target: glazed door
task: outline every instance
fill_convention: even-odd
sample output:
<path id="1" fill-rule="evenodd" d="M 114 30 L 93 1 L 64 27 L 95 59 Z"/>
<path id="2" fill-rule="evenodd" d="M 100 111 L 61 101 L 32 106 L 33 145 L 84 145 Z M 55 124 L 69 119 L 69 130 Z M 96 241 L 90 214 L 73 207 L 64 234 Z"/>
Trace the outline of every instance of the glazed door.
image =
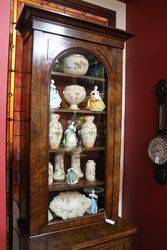
<path id="1" fill-rule="evenodd" d="M 121 50 L 115 48 L 81 40 L 51 34 L 35 30 L 33 36 L 32 74 L 31 83 L 31 121 L 30 144 L 30 233 L 31 235 L 84 224 L 96 221 L 103 220 L 105 216 L 116 220 L 118 212 L 119 179 L 120 157 L 121 113 L 121 62 L 122 54 Z"/>

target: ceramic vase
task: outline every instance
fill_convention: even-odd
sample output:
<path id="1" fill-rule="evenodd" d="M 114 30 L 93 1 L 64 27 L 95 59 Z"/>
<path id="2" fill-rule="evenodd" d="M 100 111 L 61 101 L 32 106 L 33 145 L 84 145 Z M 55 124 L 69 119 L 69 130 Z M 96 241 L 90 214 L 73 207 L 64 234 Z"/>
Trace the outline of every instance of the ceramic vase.
<path id="1" fill-rule="evenodd" d="M 58 114 L 53 114 L 52 113 L 50 122 L 49 127 L 49 140 L 50 148 L 53 149 L 57 149 L 59 146 L 61 141 L 63 130 L 61 123 L 58 121 L 60 117 L 60 115 Z"/>
<path id="2" fill-rule="evenodd" d="M 86 74 L 88 70 L 89 64 L 88 60 L 82 55 L 78 54 L 72 54 L 68 56 L 63 60 L 63 68 L 65 73 L 69 74 L 84 75 Z"/>
<path id="3" fill-rule="evenodd" d="M 77 153 L 74 152 L 71 156 L 71 168 L 74 169 L 74 170 L 77 174 L 79 179 L 83 177 L 83 174 L 81 170 L 80 161 L 80 155 L 81 154 Z"/>
<path id="4" fill-rule="evenodd" d="M 86 122 L 82 125 L 81 129 L 81 133 L 82 137 L 83 145 L 85 148 L 89 148 L 88 149 L 93 147 L 96 139 L 97 133 L 97 128 L 95 124 L 93 123 L 94 117 L 95 116 L 85 116 L 84 118 Z"/>
<path id="5" fill-rule="evenodd" d="M 78 110 L 79 109 L 77 105 L 84 101 L 85 97 L 86 97 L 86 93 L 85 88 L 79 85 L 69 85 L 67 86 L 66 86 L 63 92 L 63 94 L 65 99 L 70 105 L 69 109 L 76 110 Z"/>
<path id="6" fill-rule="evenodd" d="M 53 166 L 49 161 L 48 168 L 48 183 L 50 186 L 53 182 Z"/>
<path id="7" fill-rule="evenodd" d="M 65 178 L 64 163 L 64 155 L 62 154 L 58 154 L 60 155 L 56 155 L 55 158 L 55 162 L 54 166 L 55 170 L 53 175 L 53 179 L 56 181 L 63 181 Z"/>
<path id="8" fill-rule="evenodd" d="M 94 181 L 95 180 L 96 172 L 96 164 L 94 160 L 88 160 L 86 164 L 86 171 L 85 178 L 89 181 Z"/>

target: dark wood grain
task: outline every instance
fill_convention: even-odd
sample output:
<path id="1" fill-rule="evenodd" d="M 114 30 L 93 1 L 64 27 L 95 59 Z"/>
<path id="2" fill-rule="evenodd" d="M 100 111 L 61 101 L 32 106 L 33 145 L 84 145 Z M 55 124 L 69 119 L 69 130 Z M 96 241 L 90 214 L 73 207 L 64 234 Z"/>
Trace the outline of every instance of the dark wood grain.
<path id="1" fill-rule="evenodd" d="M 22 109 L 26 114 L 26 119 L 22 121 L 22 125 L 24 133 L 22 140 L 22 148 L 23 156 L 21 166 L 21 177 L 22 179 L 21 190 L 22 206 L 22 221 L 25 228 L 26 235 L 33 237 L 44 233 L 48 234 L 57 231 L 53 238 L 57 241 L 48 241 L 46 249 L 54 249 L 63 247 L 68 250 L 67 244 L 71 247 L 70 249 L 130 249 L 130 238 L 135 230 L 124 222 L 119 222 L 118 213 L 121 140 L 122 76 L 122 50 L 125 40 L 131 37 L 131 34 L 115 29 L 99 25 L 51 12 L 26 6 L 23 11 L 16 27 L 22 34 L 24 42 L 23 63 L 24 74 L 23 81 L 25 88 L 22 94 Z M 81 157 L 81 167 L 83 172 L 87 159 L 94 159 L 96 163 L 96 182 L 92 183 L 82 180 L 75 186 L 70 186 L 66 184 L 54 184 L 48 188 L 48 162 L 51 161 L 54 165 L 54 156 L 59 153 L 63 153 L 65 158 L 65 172 L 70 166 L 70 154 L 60 147 L 56 150 L 49 149 L 49 120 L 51 111 L 49 109 L 49 98 L 50 80 L 54 78 L 60 94 L 63 96 L 63 91 L 66 84 L 71 84 L 74 79 L 80 79 L 81 83 L 87 90 L 89 94 L 95 83 L 102 89 L 103 95 L 103 99 L 106 105 L 106 110 L 102 112 L 94 112 L 87 110 L 82 105 L 81 109 L 76 111 L 77 115 L 89 114 L 94 115 L 98 132 L 98 136 L 95 144 L 93 148 L 88 150 L 84 148 Z M 103 198 L 99 196 L 99 205 L 104 209 L 105 213 L 98 213 L 94 215 L 85 215 L 82 217 L 69 220 L 54 220 L 48 224 L 48 205 L 52 198 L 61 190 L 79 189 L 87 186 L 104 185 L 105 188 Z M 85 54 L 89 53 L 94 56 L 103 64 L 106 74 L 105 80 L 89 76 L 79 77 L 63 74 L 65 73 L 53 73 L 55 61 L 69 53 L 73 53 L 81 50 Z M 52 111 L 61 113 L 60 121 L 65 129 L 74 112 L 68 109 L 68 105 L 63 99 L 61 109 Z M 105 214 L 108 218 L 116 220 L 116 224 L 113 228 L 104 223 Z M 75 237 L 75 228 L 83 234 Z M 31 245 L 35 241 L 30 241 L 30 249 L 38 245 Z M 59 232 L 65 235 L 60 237 Z M 94 229 L 98 227 L 99 230 Z"/>
<path id="2" fill-rule="evenodd" d="M 86 179 L 82 179 L 76 184 L 70 185 L 64 182 L 55 182 L 48 187 L 49 191 L 56 191 L 69 190 L 82 188 L 87 187 L 92 187 L 99 186 L 104 184 L 104 182 L 99 180 L 91 181 L 87 181 Z"/>

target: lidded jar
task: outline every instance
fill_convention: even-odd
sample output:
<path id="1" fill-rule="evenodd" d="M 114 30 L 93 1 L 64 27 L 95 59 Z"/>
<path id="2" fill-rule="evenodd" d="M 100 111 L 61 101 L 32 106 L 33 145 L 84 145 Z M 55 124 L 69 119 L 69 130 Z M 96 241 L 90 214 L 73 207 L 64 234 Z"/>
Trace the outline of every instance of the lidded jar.
<path id="1" fill-rule="evenodd" d="M 57 120 L 59 120 L 60 116 L 59 114 L 51 114 L 49 126 L 49 140 L 50 148 L 53 149 L 57 149 L 59 147 L 62 137 L 63 129 L 61 123 Z"/>

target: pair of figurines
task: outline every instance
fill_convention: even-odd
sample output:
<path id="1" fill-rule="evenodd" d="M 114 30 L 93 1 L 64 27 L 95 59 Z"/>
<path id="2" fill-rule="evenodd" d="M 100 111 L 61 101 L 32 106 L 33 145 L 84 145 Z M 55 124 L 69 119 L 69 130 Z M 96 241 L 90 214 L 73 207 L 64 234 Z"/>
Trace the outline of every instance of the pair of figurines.
<path id="1" fill-rule="evenodd" d="M 71 104 L 70 109 L 79 109 L 77 105 L 85 99 L 86 93 L 85 89 L 82 86 L 78 85 L 69 85 L 68 87 L 67 85 L 64 91 L 64 96 L 66 101 Z M 94 86 L 94 90 L 92 91 L 91 92 L 87 102 L 87 109 L 94 111 L 102 111 L 105 109 L 105 105 L 100 95 L 100 93 L 98 90 L 98 86 Z M 52 78 L 50 86 L 50 108 L 51 110 L 60 108 L 62 101 L 61 96 L 60 98 L 59 92 L 56 88 L 54 80 Z M 80 101 L 78 100 L 81 99 Z M 83 91 L 83 95 L 82 93 Z"/>

